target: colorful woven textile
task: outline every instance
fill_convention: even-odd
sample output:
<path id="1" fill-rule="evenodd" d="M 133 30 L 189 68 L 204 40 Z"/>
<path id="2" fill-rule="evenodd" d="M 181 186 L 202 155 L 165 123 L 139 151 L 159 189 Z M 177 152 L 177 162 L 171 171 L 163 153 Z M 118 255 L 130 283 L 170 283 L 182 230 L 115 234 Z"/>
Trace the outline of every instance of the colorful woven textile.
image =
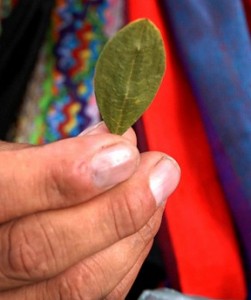
<path id="1" fill-rule="evenodd" d="M 52 15 L 52 23 L 43 49 L 42 50 L 38 66 L 35 72 L 35 81 L 40 79 L 40 85 L 31 83 L 28 91 L 26 104 L 23 109 L 17 131 L 16 140 L 29 142 L 37 144 L 51 142 L 59 139 L 76 135 L 85 128 L 99 120 L 99 115 L 95 101 L 92 81 L 93 81 L 95 63 L 103 46 L 109 37 L 115 33 L 124 23 L 124 8 L 123 1 L 111 0 L 81 1 L 76 1 L 58 0 Z"/>

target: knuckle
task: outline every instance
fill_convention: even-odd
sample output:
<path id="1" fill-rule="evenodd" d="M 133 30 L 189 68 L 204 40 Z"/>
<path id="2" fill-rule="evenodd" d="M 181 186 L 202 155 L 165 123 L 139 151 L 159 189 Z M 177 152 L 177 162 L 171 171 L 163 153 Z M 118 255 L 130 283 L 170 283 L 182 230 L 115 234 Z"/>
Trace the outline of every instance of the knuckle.
<path id="1" fill-rule="evenodd" d="M 13 222 L 9 228 L 7 232 L 7 237 L 5 240 L 4 255 L 6 259 L 4 268 L 6 277 L 24 278 L 29 279 L 32 277 L 32 270 L 36 267 L 37 259 L 36 254 L 32 246 L 29 242 L 29 238 L 27 236 L 25 231 L 20 227 L 18 222 Z"/>
<path id="2" fill-rule="evenodd" d="M 108 214 L 112 221 L 112 225 L 115 233 L 118 239 L 121 239 L 140 230 L 148 221 L 154 212 L 155 208 L 154 206 L 150 207 L 151 205 L 151 201 L 147 201 L 147 194 L 145 189 L 141 188 L 135 189 L 130 188 L 126 188 L 119 193 L 119 199 L 115 199 L 111 196 L 109 199 L 108 206 L 109 212 Z"/>
<path id="3" fill-rule="evenodd" d="M 124 201 L 113 201 L 113 199 L 110 199 L 109 204 L 109 214 L 107 214 L 109 217 L 109 222 L 112 221 L 111 223 L 114 231 L 118 240 L 122 239 L 129 234 L 137 231 L 137 225 L 136 223 L 134 214 L 133 209 L 128 203 L 127 199 L 125 199 L 129 196 L 125 196 L 123 200 Z"/>
<path id="4" fill-rule="evenodd" d="M 7 234 L 5 250 L 6 264 L 4 269 L 7 277 L 14 277 L 21 280 L 34 280 L 38 279 L 47 275 L 51 267 L 52 263 L 51 257 L 55 257 L 51 253 L 51 248 L 48 244 L 48 238 L 43 236 L 47 235 L 46 234 L 43 228 L 41 231 L 41 225 L 37 218 L 35 218 L 36 222 L 32 220 L 32 227 L 24 222 L 18 221 L 12 224 L 9 229 Z"/>
<path id="5" fill-rule="evenodd" d="M 64 201 L 68 198 L 69 194 L 69 190 L 74 191 L 74 189 L 69 189 L 71 182 L 70 178 L 71 166 L 69 166 L 67 171 L 66 161 L 61 161 L 56 167 L 52 166 L 53 167 L 49 168 L 47 173 L 45 185 L 45 191 L 47 202 L 48 200 L 51 204 L 51 201 L 55 201 L 56 204 L 61 199 Z"/>
<path id="6" fill-rule="evenodd" d="M 53 164 L 48 168 L 45 181 L 45 188 L 43 187 L 46 199 L 50 207 L 55 208 L 62 207 L 66 207 L 71 205 L 75 202 L 81 201 L 83 194 L 83 190 L 82 177 L 74 161 L 63 159 L 59 159 L 56 164 Z"/>

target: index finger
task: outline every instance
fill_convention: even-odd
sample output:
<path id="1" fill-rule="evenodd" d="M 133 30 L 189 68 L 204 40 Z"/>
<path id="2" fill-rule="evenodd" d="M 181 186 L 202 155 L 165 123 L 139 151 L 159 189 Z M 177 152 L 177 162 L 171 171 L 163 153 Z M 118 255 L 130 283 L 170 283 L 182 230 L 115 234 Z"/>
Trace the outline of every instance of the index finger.
<path id="1" fill-rule="evenodd" d="M 61 208 L 78 204 L 88 200 L 130 177 L 136 169 L 139 161 L 139 152 L 134 144 L 135 140 L 134 134 L 131 130 L 123 137 L 107 133 L 103 124 L 85 135 L 56 142 L 49 145 L 33 147 L 15 150 L 0 152 L 0 223 L 14 218 L 44 210 Z"/>

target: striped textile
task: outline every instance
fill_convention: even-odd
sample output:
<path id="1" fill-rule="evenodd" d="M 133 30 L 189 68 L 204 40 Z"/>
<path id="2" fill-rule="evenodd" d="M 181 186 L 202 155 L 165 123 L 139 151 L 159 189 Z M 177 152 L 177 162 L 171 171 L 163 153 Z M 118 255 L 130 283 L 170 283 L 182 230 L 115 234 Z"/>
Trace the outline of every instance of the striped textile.
<path id="1" fill-rule="evenodd" d="M 234 29 L 236 42 L 235 49 L 239 48 L 238 41 L 242 36 L 236 28 L 239 22 L 244 27 L 243 19 L 240 15 L 242 8 L 238 1 L 205 1 L 169 0 L 163 1 L 147 0 L 147 6 L 144 0 L 139 1 L 129 0 L 130 20 L 142 17 L 150 18 L 160 29 L 165 41 L 167 60 L 167 71 L 163 82 L 154 102 L 143 118 L 145 129 L 150 150 L 161 150 L 175 157 L 181 166 L 182 172 L 182 178 L 179 188 L 169 200 L 165 213 L 165 218 L 159 236 L 166 262 L 170 282 L 185 293 L 201 295 L 211 298 L 228 299 L 246 299 L 246 287 L 239 246 L 225 194 L 226 190 L 221 189 L 223 181 L 219 179 L 218 174 L 220 165 L 215 165 L 216 153 L 212 139 L 206 135 L 211 132 L 205 130 L 205 110 L 201 109 L 206 105 L 206 110 L 215 121 L 223 114 L 228 121 L 227 107 L 218 105 L 215 97 L 221 95 L 221 101 L 230 101 L 229 97 L 237 93 L 231 81 L 221 83 L 221 74 L 225 74 L 230 71 L 219 64 L 218 73 L 213 71 L 215 66 L 220 63 L 215 37 L 209 30 L 224 33 L 221 22 L 226 19 L 230 11 L 232 11 L 232 19 L 228 21 L 229 30 Z M 245 60 L 247 65 L 250 54 L 245 46 L 242 50 L 245 57 L 239 57 L 241 65 Z M 239 119 L 231 117 L 232 126 L 237 126 Z M 203 46 L 203 33 L 207 39 L 207 48 Z M 231 51 L 227 61 L 231 67 Z M 227 53 L 228 48 L 222 47 L 221 52 Z M 218 112 L 214 111 L 210 107 L 216 107 Z M 235 13 L 230 9 L 234 5 Z M 222 91 L 222 85 L 227 89 Z M 218 124 L 217 130 L 222 130 Z M 165 238 L 168 234 L 170 241 Z M 229 187 L 235 189 L 233 184 Z M 209 52 L 210 47 L 215 47 Z M 242 84 L 247 83 L 245 79 Z"/>
<path id="2" fill-rule="evenodd" d="M 85 128 L 97 122 L 100 118 L 95 101 L 93 86 L 94 67 L 101 50 L 108 38 L 112 36 L 124 23 L 124 4 L 122 0 L 71 1 L 67 0 L 57 0 L 55 8 L 52 15 L 52 21 L 51 26 L 48 32 L 46 41 L 41 52 L 38 65 L 35 72 L 36 76 L 32 77 L 38 82 L 31 82 L 27 93 L 27 100 L 25 105 L 22 110 L 16 136 L 16 140 L 20 142 L 28 142 L 36 144 L 47 143 L 63 138 L 76 135 Z"/>

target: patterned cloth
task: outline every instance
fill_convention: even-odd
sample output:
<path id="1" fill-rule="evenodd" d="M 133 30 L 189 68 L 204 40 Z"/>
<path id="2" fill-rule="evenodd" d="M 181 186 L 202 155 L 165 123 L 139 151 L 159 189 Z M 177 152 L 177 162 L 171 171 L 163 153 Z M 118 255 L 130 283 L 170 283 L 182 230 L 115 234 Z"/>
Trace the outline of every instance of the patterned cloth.
<path id="1" fill-rule="evenodd" d="M 38 144 L 51 142 L 63 138 L 77 135 L 85 128 L 99 121 L 99 114 L 97 108 L 92 84 L 93 80 L 95 64 L 101 50 L 105 43 L 125 22 L 124 5 L 124 1 L 110 0 L 82 1 L 58 0 L 52 15 L 52 23 L 43 48 L 40 55 L 38 64 L 34 72 L 33 79 L 28 88 L 26 99 L 17 128 L 16 141 Z"/>

